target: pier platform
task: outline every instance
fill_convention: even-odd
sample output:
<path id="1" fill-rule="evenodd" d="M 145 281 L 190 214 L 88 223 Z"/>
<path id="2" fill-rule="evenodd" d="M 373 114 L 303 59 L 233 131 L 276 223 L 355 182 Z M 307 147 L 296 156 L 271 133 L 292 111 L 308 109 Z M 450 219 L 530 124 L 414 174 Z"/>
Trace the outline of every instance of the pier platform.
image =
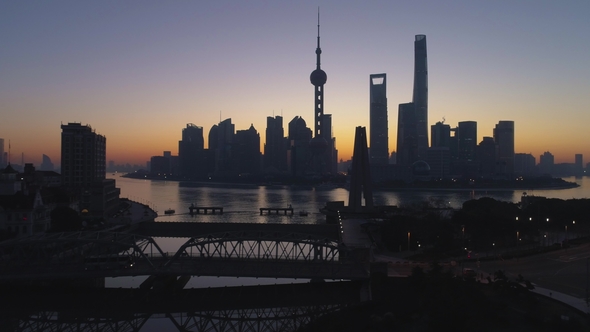
<path id="1" fill-rule="evenodd" d="M 278 215 L 279 214 L 282 212 L 285 216 L 286 215 L 288 214 L 293 215 L 294 211 L 292 207 L 287 207 L 289 208 L 260 208 L 260 215 L 264 215 L 265 212 L 269 215 L 273 212 Z"/>
<path id="2" fill-rule="evenodd" d="M 201 212 L 201 210 L 204 214 L 208 214 L 209 211 L 213 212 L 212 213 L 212 214 L 216 214 L 218 212 L 221 214 L 223 214 L 223 207 L 204 207 L 190 206 L 189 208 L 189 212 L 191 215 L 196 214 L 200 214 Z"/>

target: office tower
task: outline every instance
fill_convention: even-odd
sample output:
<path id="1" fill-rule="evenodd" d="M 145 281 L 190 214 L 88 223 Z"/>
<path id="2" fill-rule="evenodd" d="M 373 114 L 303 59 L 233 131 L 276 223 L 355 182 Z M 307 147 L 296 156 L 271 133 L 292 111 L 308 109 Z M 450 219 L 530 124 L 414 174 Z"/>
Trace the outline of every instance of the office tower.
<path id="1" fill-rule="evenodd" d="M 401 166 L 403 169 L 407 169 L 414 162 L 418 160 L 417 151 L 416 125 L 415 118 L 415 108 L 413 103 L 406 103 L 404 104 L 399 104 L 398 115 L 397 149 L 397 164 Z"/>
<path id="2" fill-rule="evenodd" d="M 228 118 L 219 123 L 217 130 L 217 143 L 215 155 L 215 171 L 216 175 L 225 176 L 231 176 L 236 175 L 237 169 L 236 165 L 232 162 L 234 137 L 235 131 L 235 125 L 231 123 L 231 119 Z"/>
<path id="3" fill-rule="evenodd" d="M 65 187 L 74 188 L 83 188 L 91 185 L 96 182 L 104 180 L 106 173 L 106 140 L 105 136 L 99 135 L 88 125 L 83 126 L 79 123 L 69 123 L 66 125 L 61 125 L 62 132 L 61 157 L 61 162 L 62 182 Z"/>
<path id="4" fill-rule="evenodd" d="M 324 165 L 322 173 L 326 173 L 337 174 L 337 150 L 335 149 L 336 145 L 336 139 L 332 135 L 332 114 L 324 114 L 322 124 L 322 132 L 326 140 L 326 147 L 323 158 L 322 164 Z"/>
<path id="5" fill-rule="evenodd" d="M 324 123 L 324 85 L 327 80 L 327 74 L 321 68 L 321 60 L 320 35 L 319 12 L 318 10 L 318 30 L 316 54 L 316 69 L 310 74 L 310 81 L 314 88 L 314 137 L 310 140 L 309 145 L 311 156 L 311 167 L 310 171 L 317 174 L 322 174 L 327 172 L 327 168 L 330 165 L 326 165 L 326 152 L 329 147 L 328 142 L 332 137 L 327 137 L 323 131 L 325 128 Z"/>
<path id="6" fill-rule="evenodd" d="M 528 176 L 535 175 L 535 171 L 536 161 L 535 157 L 531 154 L 520 153 L 516 153 L 514 160 L 514 172 L 515 176 Z"/>
<path id="7" fill-rule="evenodd" d="M 388 146 L 388 125 L 387 108 L 386 85 L 386 74 L 370 74 L 370 139 L 369 137 L 370 145 L 370 164 L 388 164 L 389 151 Z"/>
<path id="8" fill-rule="evenodd" d="M 477 160 L 480 166 L 480 175 L 485 178 L 492 178 L 495 176 L 496 166 L 496 162 L 497 148 L 495 143 L 493 137 L 483 137 L 483 140 L 478 144 L 477 149 Z"/>
<path id="9" fill-rule="evenodd" d="M 312 138 L 312 130 L 306 126 L 306 123 L 303 118 L 296 116 L 288 123 L 288 137 L 289 143 L 288 160 L 289 172 L 294 176 L 301 176 L 305 174 L 307 161 L 310 154 L 309 149 L 309 143 Z"/>
<path id="10" fill-rule="evenodd" d="M 287 161 L 288 139 L 284 136 L 283 121 L 282 116 L 273 117 L 267 117 L 266 138 L 266 142 L 264 146 L 264 154 L 263 159 L 264 171 L 272 173 L 277 172 L 286 172 L 288 168 L 287 165 Z"/>
<path id="11" fill-rule="evenodd" d="M 4 146 L 4 139 L 2 138 L 0 138 L 0 167 L 4 167 L 6 165 L 6 161 L 4 155 L 5 155 Z"/>
<path id="12" fill-rule="evenodd" d="M 188 178 L 197 178 L 204 175 L 203 155 L 204 145 L 203 128 L 190 123 L 182 130 L 182 138 L 179 142 L 178 159 L 179 157 L 179 171 L 181 176 Z"/>
<path id="13" fill-rule="evenodd" d="M 451 130 L 450 125 L 444 123 L 439 121 L 434 125 L 431 126 L 431 147 L 445 147 L 450 148 L 451 143 L 450 140 L 451 134 Z"/>
<path id="14" fill-rule="evenodd" d="M 414 78 L 413 97 L 412 101 L 415 107 L 416 119 L 416 140 L 418 156 L 419 158 L 423 158 L 423 154 L 428 147 L 428 81 L 427 58 L 426 35 L 416 35 L 414 45 L 415 60 L 414 63 Z"/>
<path id="15" fill-rule="evenodd" d="M 554 163 L 554 157 L 550 152 L 546 151 L 540 156 L 539 169 L 539 173 L 542 175 L 551 175 L 553 171 Z"/>
<path id="16" fill-rule="evenodd" d="M 497 146 L 497 168 L 496 173 L 501 176 L 510 177 L 514 174 L 514 121 L 500 121 L 494 128 L 494 140 Z"/>
<path id="17" fill-rule="evenodd" d="M 575 154 L 575 175 L 583 175 L 583 155 L 581 154 Z"/>
<path id="18" fill-rule="evenodd" d="M 477 122 L 473 121 L 464 121 L 459 123 L 455 134 L 457 139 L 458 156 L 459 160 L 463 160 L 468 161 L 475 160 L 476 153 L 477 139 Z"/>
<path id="19" fill-rule="evenodd" d="M 80 211 L 85 213 L 88 217 L 100 220 L 110 215 L 118 209 L 120 190 L 115 187 L 115 180 L 106 178 L 106 137 L 98 134 L 88 125 L 83 126 L 79 123 L 70 123 L 62 125 L 61 160 L 62 184 L 73 195 L 78 198 Z"/>
<path id="20" fill-rule="evenodd" d="M 366 128 L 358 126 L 355 130 L 355 136 L 351 172 L 350 188 L 349 195 L 349 207 L 355 212 L 361 212 L 362 208 L 362 200 L 364 197 L 365 203 L 365 207 L 369 208 L 373 208 L 373 198 L 371 184 L 371 177 L 367 145 Z"/>
<path id="21" fill-rule="evenodd" d="M 48 155 L 43 154 L 42 157 L 42 162 L 40 166 L 40 170 L 45 171 L 52 171 L 54 170 L 54 166 L 50 159 Z"/>
<path id="22" fill-rule="evenodd" d="M 427 125 L 428 119 L 428 91 L 427 84 L 428 80 L 427 65 L 426 35 L 416 35 L 414 46 L 415 59 L 414 64 L 414 81 L 412 103 L 399 104 L 398 117 L 398 127 L 397 142 L 398 164 L 400 167 L 401 176 L 407 178 L 408 174 L 408 170 L 414 162 L 426 159 L 426 152 L 428 148 L 428 129 Z"/>
<path id="23" fill-rule="evenodd" d="M 242 175 L 255 175 L 260 173 L 261 165 L 260 142 L 260 136 L 252 123 L 248 130 L 240 130 L 236 131 L 234 143 L 235 148 L 234 154 L 234 158 L 238 173 Z"/>
<path id="24" fill-rule="evenodd" d="M 430 174 L 433 179 L 444 179 L 450 177 L 450 163 L 451 165 L 450 151 L 449 147 L 441 146 L 433 146 L 427 149 L 426 161 L 430 168 Z"/>

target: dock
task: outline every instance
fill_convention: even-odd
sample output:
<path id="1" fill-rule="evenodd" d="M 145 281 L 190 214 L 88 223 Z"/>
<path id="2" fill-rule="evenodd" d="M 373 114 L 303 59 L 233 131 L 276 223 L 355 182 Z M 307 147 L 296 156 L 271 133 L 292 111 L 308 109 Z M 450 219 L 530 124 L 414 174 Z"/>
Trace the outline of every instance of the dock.
<path id="1" fill-rule="evenodd" d="M 282 211 L 284 215 L 291 214 L 289 215 L 293 215 L 294 211 L 292 207 L 287 207 L 289 208 L 260 208 L 260 215 L 262 215 L 266 212 L 269 215 L 273 212 L 278 215 L 278 213 L 279 215 Z"/>
<path id="2" fill-rule="evenodd" d="M 223 214 L 223 207 L 199 207 L 192 205 L 189 207 L 189 211 L 191 215 L 195 214 L 199 214 L 202 212 L 207 215 L 210 210 L 212 214 L 216 214 L 216 212 L 219 212 L 219 214 Z"/>

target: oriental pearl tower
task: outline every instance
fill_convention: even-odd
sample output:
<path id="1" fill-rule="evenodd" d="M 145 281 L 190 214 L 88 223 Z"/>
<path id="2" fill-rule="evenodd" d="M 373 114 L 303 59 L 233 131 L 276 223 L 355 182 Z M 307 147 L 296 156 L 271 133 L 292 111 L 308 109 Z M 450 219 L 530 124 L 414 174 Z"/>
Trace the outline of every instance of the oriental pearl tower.
<path id="1" fill-rule="evenodd" d="M 322 133 L 323 128 L 324 102 L 324 85 L 327 80 L 327 75 L 320 67 L 321 62 L 320 33 L 320 19 L 319 8 L 318 11 L 318 30 L 316 54 L 316 69 L 310 74 L 310 82 L 315 88 L 314 111 L 314 136 L 309 143 L 312 156 L 313 171 L 319 174 L 325 173 L 325 153 L 328 146 L 328 142 Z"/>

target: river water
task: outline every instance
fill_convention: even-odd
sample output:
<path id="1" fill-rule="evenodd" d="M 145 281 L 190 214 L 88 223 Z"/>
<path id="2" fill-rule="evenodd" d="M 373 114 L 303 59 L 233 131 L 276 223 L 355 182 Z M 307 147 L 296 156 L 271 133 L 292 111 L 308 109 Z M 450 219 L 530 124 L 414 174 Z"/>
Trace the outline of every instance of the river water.
<path id="1" fill-rule="evenodd" d="M 343 201 L 348 205 L 348 190 L 343 188 L 268 186 L 213 184 L 204 185 L 199 183 L 122 178 L 119 173 L 108 176 L 115 179 L 117 187 L 121 189 L 121 196 L 148 205 L 159 213 L 156 222 L 221 222 L 244 223 L 325 223 L 325 216 L 318 211 L 329 201 Z M 375 205 L 394 205 L 399 206 L 426 201 L 437 201 L 453 208 L 460 208 L 466 200 L 489 197 L 499 200 L 514 202 L 519 202 L 523 194 L 563 199 L 582 198 L 590 198 L 590 177 L 575 178 L 571 177 L 564 180 L 579 183 L 579 187 L 567 189 L 539 190 L 517 190 L 445 191 L 441 190 L 431 191 L 404 190 L 400 191 L 377 191 L 373 193 Z M 257 279 L 251 280 L 244 278 L 201 278 L 191 278 L 188 287 L 209 287 L 284 282 L 279 280 L 265 281 Z M 155 238 L 156 242 L 165 252 L 174 253 L 189 239 L 185 238 Z M 259 207 L 288 207 L 290 204 L 296 212 L 294 215 L 260 215 Z M 224 214 L 189 214 L 189 207 L 192 203 L 196 206 L 224 207 Z M 136 286 L 144 277 L 137 278 L 118 278 L 107 280 L 107 287 L 123 287 Z M 297 212 L 301 210 L 309 211 L 308 216 L 300 216 Z M 163 214 L 166 209 L 174 209 L 175 213 L 171 215 Z"/>
<path id="2" fill-rule="evenodd" d="M 316 223 L 325 220 L 319 211 L 328 201 L 343 201 L 348 204 L 348 190 L 343 188 L 268 186 L 212 184 L 203 185 L 199 183 L 132 179 L 113 174 L 109 177 L 116 179 L 117 187 L 121 189 L 121 196 L 146 204 L 158 212 L 159 216 L 155 221 L 242 222 L 267 223 L 272 222 L 299 223 Z M 425 201 L 437 201 L 453 208 L 460 208 L 465 201 L 485 197 L 512 202 L 519 202 L 523 194 L 563 199 L 582 198 L 590 198 L 590 177 L 575 178 L 571 177 L 564 180 L 579 183 L 579 187 L 567 189 L 537 190 L 478 190 L 446 191 L 442 190 L 424 191 L 405 190 L 397 191 L 377 191 L 373 192 L 375 205 L 391 205 L 400 206 Z M 296 212 L 302 210 L 310 211 L 310 216 L 300 217 L 297 213 L 293 216 L 260 216 L 259 207 L 288 207 L 290 204 Z M 223 215 L 201 214 L 192 216 L 188 214 L 190 204 L 198 206 L 215 206 L 224 208 Z M 177 212 L 172 215 L 164 215 L 165 209 L 173 209 Z"/>
<path id="3" fill-rule="evenodd" d="M 318 210 L 329 201 L 343 201 L 348 204 L 348 190 L 341 188 L 306 188 L 251 186 L 203 185 L 170 181 L 141 180 L 122 177 L 118 174 L 108 176 L 116 179 L 117 187 L 121 189 L 121 196 L 148 205 L 159 213 L 156 222 L 165 222 L 182 221 L 188 222 L 283 223 L 324 223 L 324 217 Z M 465 201 L 485 197 L 514 202 L 519 202 L 524 190 L 492 191 L 406 191 L 374 191 L 375 204 L 401 206 L 416 202 L 436 200 L 454 208 L 460 208 Z M 212 287 L 307 282 L 307 280 L 275 279 L 193 277 L 185 287 Z M 590 178 L 569 178 L 565 180 L 577 182 L 581 187 L 559 190 L 528 190 L 526 194 L 560 199 L 583 198 L 590 198 Z M 152 317 L 142 326 L 141 331 L 177 330 L 176 326 L 163 317 Z M 303 209 L 309 212 L 309 216 L 300 216 L 297 212 L 293 216 L 277 215 L 260 215 L 259 207 L 288 207 L 290 204 L 296 212 Z M 110 278 L 105 281 L 106 287 L 137 287 L 146 277 Z M 163 251 L 174 252 L 188 239 L 180 238 L 154 238 Z M 202 214 L 190 216 L 188 209 L 192 203 L 199 206 L 217 206 L 225 208 L 223 214 Z M 164 215 L 165 209 L 173 209 L 177 212 L 172 215 Z"/>

